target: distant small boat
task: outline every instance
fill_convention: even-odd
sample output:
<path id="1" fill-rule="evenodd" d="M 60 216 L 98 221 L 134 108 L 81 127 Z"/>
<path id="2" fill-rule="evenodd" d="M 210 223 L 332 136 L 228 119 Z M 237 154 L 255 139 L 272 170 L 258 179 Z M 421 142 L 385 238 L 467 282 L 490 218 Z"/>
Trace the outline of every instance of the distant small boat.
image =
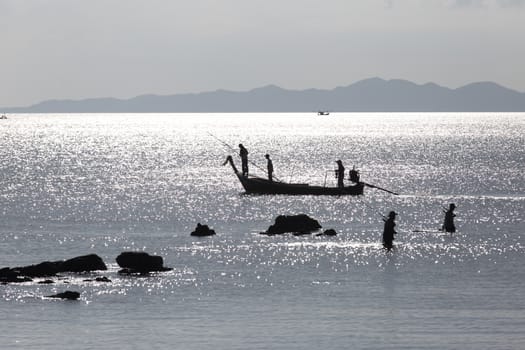
<path id="1" fill-rule="evenodd" d="M 330 114 L 330 112 L 329 111 L 325 111 L 319 110 L 317 113 L 317 115 L 321 116 L 325 116 Z"/>
<path id="2" fill-rule="evenodd" d="M 7 116 L 4 114 L 3 113 L 0 117 L 0 119 L 7 119 Z"/>
<path id="3" fill-rule="evenodd" d="M 361 182 L 358 182 L 353 185 L 341 187 L 312 186 L 306 183 L 287 183 L 279 181 L 269 181 L 268 179 L 252 176 L 243 176 L 237 169 L 231 156 L 228 156 L 224 164 L 229 162 L 245 191 L 249 194 L 273 194 L 296 195 L 362 195 L 365 183 Z"/>

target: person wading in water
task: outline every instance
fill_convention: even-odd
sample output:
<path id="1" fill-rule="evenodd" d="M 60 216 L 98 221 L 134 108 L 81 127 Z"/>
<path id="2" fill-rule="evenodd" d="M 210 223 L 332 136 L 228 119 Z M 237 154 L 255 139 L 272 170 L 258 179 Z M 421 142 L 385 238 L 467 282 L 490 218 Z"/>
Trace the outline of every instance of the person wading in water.
<path id="1" fill-rule="evenodd" d="M 388 216 L 388 219 L 384 218 L 385 224 L 384 223 L 383 242 L 383 247 L 389 251 L 393 248 L 393 245 L 394 235 L 398 233 L 394 229 L 396 225 L 394 221 L 397 214 L 393 211 L 391 211 Z"/>
<path id="2" fill-rule="evenodd" d="M 454 233 L 456 230 L 454 223 L 454 217 L 457 217 L 456 216 L 453 212 L 456 207 L 454 203 L 451 203 L 448 210 L 443 212 L 445 212 L 445 216 L 444 223 L 441 230 L 449 233 Z"/>

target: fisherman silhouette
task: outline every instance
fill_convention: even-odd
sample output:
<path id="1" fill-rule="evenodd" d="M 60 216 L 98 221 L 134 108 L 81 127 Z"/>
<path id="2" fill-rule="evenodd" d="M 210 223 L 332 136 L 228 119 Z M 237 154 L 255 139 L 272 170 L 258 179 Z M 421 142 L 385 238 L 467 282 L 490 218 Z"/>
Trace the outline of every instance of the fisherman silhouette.
<path id="1" fill-rule="evenodd" d="M 336 185 L 340 188 L 343 188 L 344 186 L 344 179 L 345 169 L 343 165 L 341 160 L 337 160 L 336 163 L 338 164 L 338 168 L 336 171 L 336 177 L 338 180 L 338 185 Z"/>
<path id="2" fill-rule="evenodd" d="M 388 219 L 384 218 L 385 224 L 384 223 L 383 242 L 383 247 L 389 251 L 392 249 L 393 245 L 394 235 L 398 233 L 394 230 L 394 229 L 396 225 L 394 221 L 397 214 L 393 211 L 391 211 L 388 216 Z"/>
<path id="3" fill-rule="evenodd" d="M 267 160 L 267 166 L 268 178 L 271 183 L 273 180 L 273 163 L 271 159 L 270 158 L 269 154 L 266 154 L 265 157 Z"/>
<path id="4" fill-rule="evenodd" d="M 246 177 L 248 176 L 248 150 L 241 144 L 239 144 L 239 150 L 240 148 L 239 154 L 241 159 L 242 167 L 242 175 Z"/>
<path id="5" fill-rule="evenodd" d="M 454 223 L 454 217 L 456 216 L 453 212 L 456 207 L 454 203 L 451 203 L 448 210 L 443 212 L 445 212 L 445 216 L 444 223 L 441 230 L 449 233 L 454 233 L 456 230 Z"/>
<path id="6" fill-rule="evenodd" d="M 355 183 L 359 183 L 359 180 L 360 178 L 358 170 L 355 169 L 355 164 L 351 170 L 349 170 L 349 180 Z"/>

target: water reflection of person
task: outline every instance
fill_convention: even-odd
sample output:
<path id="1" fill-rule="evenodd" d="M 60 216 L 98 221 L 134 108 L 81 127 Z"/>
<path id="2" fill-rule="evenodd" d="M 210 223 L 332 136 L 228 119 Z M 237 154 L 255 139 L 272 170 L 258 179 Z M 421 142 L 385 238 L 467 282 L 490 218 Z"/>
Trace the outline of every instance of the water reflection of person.
<path id="1" fill-rule="evenodd" d="M 397 214 L 393 211 L 391 211 L 388 216 L 388 219 L 384 219 L 385 223 L 384 225 L 383 240 L 383 246 L 389 251 L 392 249 L 393 245 L 394 235 L 398 233 L 394 229 L 396 225 L 394 221 Z"/>
<path id="2" fill-rule="evenodd" d="M 443 212 L 445 212 L 445 216 L 444 223 L 441 230 L 449 233 L 454 233 L 456 230 L 454 223 L 454 217 L 456 216 L 453 212 L 456 207 L 454 203 L 451 203 L 448 210 Z"/>
<path id="3" fill-rule="evenodd" d="M 242 175 L 244 176 L 248 176 L 248 152 L 246 148 L 241 144 L 239 144 L 239 154 L 241 159 L 242 167 Z"/>
<path id="4" fill-rule="evenodd" d="M 271 183 L 273 180 L 273 163 L 271 159 L 270 158 L 269 154 L 266 154 L 265 157 L 267 160 L 267 168 L 268 178 Z"/>

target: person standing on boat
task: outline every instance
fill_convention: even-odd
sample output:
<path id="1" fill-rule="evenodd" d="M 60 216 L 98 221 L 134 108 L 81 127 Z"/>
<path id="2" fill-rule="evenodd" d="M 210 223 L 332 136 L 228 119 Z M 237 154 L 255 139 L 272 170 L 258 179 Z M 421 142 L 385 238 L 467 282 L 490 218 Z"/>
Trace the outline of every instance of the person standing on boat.
<path id="1" fill-rule="evenodd" d="M 242 175 L 246 177 L 248 176 L 248 152 L 246 148 L 241 144 L 239 144 L 239 150 L 240 148 L 239 154 L 241 159 L 242 167 Z"/>
<path id="2" fill-rule="evenodd" d="M 445 216 L 444 223 L 441 230 L 449 233 L 454 233 L 456 230 L 454 223 L 454 217 L 456 216 L 453 212 L 456 207 L 454 203 L 451 203 L 448 210 L 443 212 L 445 212 Z"/>
<path id="3" fill-rule="evenodd" d="M 343 165 L 341 160 L 337 160 L 336 163 L 338 164 L 338 168 L 336 171 L 336 175 L 338 182 L 338 187 L 343 189 L 344 185 L 345 169 Z"/>
<path id="4" fill-rule="evenodd" d="M 267 160 L 267 166 L 268 178 L 271 183 L 273 180 L 273 163 L 271 159 L 270 158 L 269 154 L 266 154 L 265 157 Z"/>
<path id="5" fill-rule="evenodd" d="M 397 214 L 393 211 L 391 211 L 388 216 L 388 218 L 384 218 L 385 224 L 384 223 L 383 242 L 383 247 L 389 251 L 392 249 L 393 245 L 394 235 L 398 233 L 394 229 L 396 225 L 394 221 Z"/>

